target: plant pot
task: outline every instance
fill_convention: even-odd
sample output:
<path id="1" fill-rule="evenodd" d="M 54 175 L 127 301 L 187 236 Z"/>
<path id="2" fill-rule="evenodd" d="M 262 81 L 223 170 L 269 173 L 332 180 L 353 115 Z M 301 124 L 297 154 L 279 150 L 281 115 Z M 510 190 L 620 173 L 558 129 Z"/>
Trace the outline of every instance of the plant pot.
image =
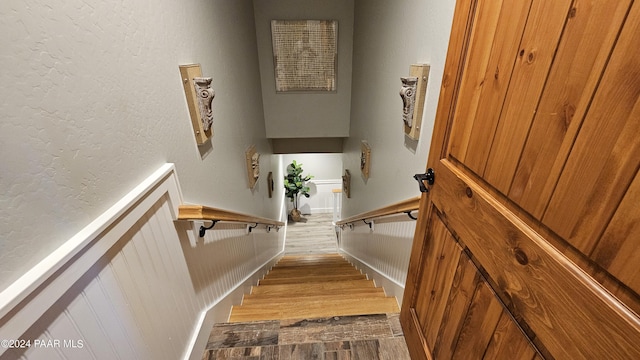
<path id="1" fill-rule="evenodd" d="M 290 215 L 292 221 L 297 222 L 301 220 L 302 219 L 301 212 L 297 209 L 295 208 L 291 210 Z"/>

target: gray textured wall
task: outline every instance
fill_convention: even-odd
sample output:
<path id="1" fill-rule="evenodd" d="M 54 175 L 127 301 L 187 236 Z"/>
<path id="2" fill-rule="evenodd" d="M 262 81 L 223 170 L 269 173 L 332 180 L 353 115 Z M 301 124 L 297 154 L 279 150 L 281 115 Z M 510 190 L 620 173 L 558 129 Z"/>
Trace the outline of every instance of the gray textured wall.
<path id="1" fill-rule="evenodd" d="M 268 217 L 279 217 L 281 202 L 267 197 L 266 174 L 272 169 L 277 180 L 281 165 L 271 158 L 264 128 L 255 27 L 252 1 L 199 0 L 142 2 L 91 2 L 72 0 L 53 4 L 42 0 L 10 0 L 0 2 L 0 100 L 0 291 L 107 209 L 165 162 L 175 162 L 187 203 L 200 203 Z M 198 148 L 193 137 L 178 67 L 189 63 L 201 63 L 204 76 L 213 76 L 214 98 L 214 136 L 211 145 Z M 253 191 L 248 188 L 243 150 L 254 143 L 260 153 L 263 177 Z"/>
<path id="2" fill-rule="evenodd" d="M 351 99 L 352 44 L 354 0 L 330 0 L 326 1 L 310 0 L 258 0 L 254 2 L 258 46 L 267 138 L 323 137 L 345 137 L 349 135 L 349 123 Z M 320 93 L 276 93 L 275 86 L 270 20 L 284 20 L 284 19 L 307 20 L 338 20 L 338 58 L 337 91 Z"/>
<path id="3" fill-rule="evenodd" d="M 455 0 L 406 0 L 396 1 L 374 0 L 356 0 L 355 6 L 351 124 L 350 137 L 345 141 L 343 164 L 352 173 L 351 188 L 352 199 L 343 198 L 343 218 L 420 195 L 417 183 L 412 179 L 413 173 L 424 172 L 429 148 L 448 43 Z M 402 119 L 402 103 L 399 93 L 401 85 L 400 77 L 409 75 L 410 64 L 429 63 L 431 67 L 422 122 L 422 129 L 419 142 L 405 138 Z M 366 140 L 371 147 L 370 177 L 366 182 L 360 174 L 360 140 Z"/>

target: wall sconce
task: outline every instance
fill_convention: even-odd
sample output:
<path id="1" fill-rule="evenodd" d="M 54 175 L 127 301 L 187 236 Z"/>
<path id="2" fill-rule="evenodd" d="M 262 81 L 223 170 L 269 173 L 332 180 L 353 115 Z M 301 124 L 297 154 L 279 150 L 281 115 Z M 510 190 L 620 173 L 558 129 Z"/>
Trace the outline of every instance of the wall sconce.
<path id="1" fill-rule="evenodd" d="M 191 64 L 189 65 L 180 65 L 179 67 L 191 120 L 195 138 L 198 145 L 204 144 L 213 134 L 212 126 L 213 122 L 212 102 L 215 96 L 215 91 L 211 88 L 212 77 L 202 77 L 201 68 L 199 64 Z"/>
<path id="2" fill-rule="evenodd" d="M 403 115 L 404 131 L 407 136 L 414 140 L 419 140 L 420 130 L 422 118 L 430 66 L 425 64 L 411 65 L 409 77 L 401 77 L 402 86 L 400 92 L 400 96 L 403 102 Z"/>

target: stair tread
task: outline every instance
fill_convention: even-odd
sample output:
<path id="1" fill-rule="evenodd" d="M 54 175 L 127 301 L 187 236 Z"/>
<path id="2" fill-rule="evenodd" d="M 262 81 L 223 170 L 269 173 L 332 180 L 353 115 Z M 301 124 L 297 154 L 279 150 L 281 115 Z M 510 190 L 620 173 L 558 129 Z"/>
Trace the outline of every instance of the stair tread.
<path id="1" fill-rule="evenodd" d="M 385 297 L 383 298 L 369 298 L 364 301 L 356 299 L 347 300 L 339 299 L 315 300 L 289 304 L 285 305 L 281 304 L 258 304 L 252 305 L 234 306 L 231 311 L 230 322 L 234 322 L 254 320 L 293 319 L 300 318 L 314 318 L 336 316 L 358 315 L 388 313 L 395 313 L 400 311 L 395 297 Z"/>
<path id="2" fill-rule="evenodd" d="M 326 264 L 334 264 L 349 263 L 341 256 L 336 254 L 334 255 L 326 255 L 318 254 L 316 255 L 291 255 L 285 256 L 278 261 L 277 265 L 283 266 L 288 265 L 294 265 L 296 264 L 301 265 Z"/>
<path id="3" fill-rule="evenodd" d="M 298 284 L 279 284 L 269 285 L 253 286 L 251 289 L 251 294 L 268 293 L 276 294 L 281 293 L 291 294 L 294 293 L 309 293 L 338 290 L 354 290 L 366 288 L 367 289 L 376 289 L 373 280 L 360 280 L 333 281 L 327 282 L 312 282 L 306 283 L 304 287 L 301 288 Z"/>
<path id="4" fill-rule="evenodd" d="M 330 268 L 353 268 L 353 265 L 347 262 L 342 263 L 335 263 L 301 264 L 297 263 L 285 264 L 276 264 L 271 271 L 280 270 L 306 269 Z"/>
<path id="5" fill-rule="evenodd" d="M 296 294 L 294 298 L 290 295 L 278 295 L 260 294 L 254 295 L 248 294 L 243 297 L 242 305 L 261 303 L 285 303 L 301 302 L 317 300 L 336 299 L 353 300 L 357 299 L 361 300 L 371 298 L 375 298 L 386 297 L 386 295 L 382 289 L 374 288 L 379 290 L 377 291 L 371 291 L 344 293 L 305 294 Z"/>
<path id="6" fill-rule="evenodd" d="M 281 258 L 278 262 L 299 261 L 304 262 L 304 261 L 308 262 L 321 261 L 347 261 L 344 257 L 340 255 L 325 254 L 307 255 L 302 254 L 300 255 L 288 255 Z"/>

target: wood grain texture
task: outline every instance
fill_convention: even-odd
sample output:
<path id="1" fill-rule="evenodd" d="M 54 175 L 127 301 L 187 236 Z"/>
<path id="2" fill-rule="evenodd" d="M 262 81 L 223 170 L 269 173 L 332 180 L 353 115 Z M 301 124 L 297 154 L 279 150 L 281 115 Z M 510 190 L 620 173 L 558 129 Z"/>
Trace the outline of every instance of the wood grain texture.
<path id="1" fill-rule="evenodd" d="M 549 201 L 574 140 L 581 125 L 608 60 L 630 5 L 630 1 L 580 1 L 573 3 L 574 12 L 568 19 L 544 92 L 537 110 L 508 196 L 536 218 L 540 219 Z"/>
<path id="2" fill-rule="evenodd" d="M 473 79 L 461 88 L 461 97 L 466 100 L 459 104 L 453 127 L 458 127 L 463 124 L 465 130 L 459 129 L 453 131 L 452 152 L 456 146 L 455 138 L 468 143 L 459 145 L 464 150 L 464 154 L 450 154 L 457 158 L 478 174 L 483 174 L 492 144 L 505 102 L 505 98 L 515 73 L 517 82 L 517 63 L 523 59 L 519 54 L 521 47 L 521 34 L 529 16 L 532 0 L 512 2 L 485 1 L 481 6 L 493 13 L 480 13 L 475 30 L 480 34 L 474 37 L 470 56 L 475 59 L 465 71 L 465 77 Z M 490 22 L 495 30 L 487 34 L 485 22 Z M 478 39 L 483 35 L 488 39 Z"/>
<path id="3" fill-rule="evenodd" d="M 638 358 L 640 320 L 627 306 L 638 311 L 638 294 L 628 286 L 637 280 L 633 265 L 637 257 L 637 203 L 637 173 L 640 166 L 638 84 L 638 56 L 631 43 L 640 43 L 640 4 L 628 1 L 576 0 L 549 2 L 535 0 L 522 28 L 517 27 L 520 12 L 512 11 L 503 19 L 499 16 L 506 6 L 525 8 L 523 3 L 458 0 L 428 166 L 436 168 L 437 180 L 430 193 L 422 197 L 401 317 L 411 352 L 416 359 L 452 357 L 462 335 L 463 322 L 451 308 L 469 309 L 462 296 L 446 306 L 433 354 L 421 326 L 426 306 L 425 274 L 433 275 L 433 264 L 427 260 L 432 239 L 433 212 L 437 212 L 447 228 L 472 257 L 485 279 L 522 327 L 547 358 Z M 502 313 L 493 328 L 480 326 L 471 341 L 488 345 L 456 353 L 468 358 L 492 357 L 499 358 L 538 358 L 522 331 Z M 506 73 L 501 66 L 490 79 L 492 46 L 503 40 L 497 51 L 507 51 L 507 38 L 516 39 L 522 34 L 522 44 L 517 49 L 518 59 L 505 96 L 499 86 Z M 474 272 L 468 271 L 459 277 L 471 282 Z M 454 277 L 451 294 L 453 300 L 458 294 Z M 483 116 L 495 112 L 501 119 L 496 127 L 494 115 Z M 511 29 L 514 33 L 502 33 L 501 26 Z M 487 145 L 492 147 L 489 159 L 486 154 Z M 480 145 L 472 150 L 472 139 Z M 604 270 L 616 273 L 617 280 Z M 490 104 L 499 104 L 497 112 Z"/>
<path id="4" fill-rule="evenodd" d="M 372 314 L 397 313 L 399 309 L 396 298 L 384 296 L 382 289 L 373 288 L 371 282 L 338 254 L 317 254 L 309 256 L 295 255 L 286 255 L 281 259 L 282 267 L 279 262 L 245 298 L 240 306 L 233 306 L 229 322 L 241 322 L 261 320 L 317 318 L 321 317 Z"/>
<path id="5" fill-rule="evenodd" d="M 334 216 L 330 213 L 319 213 L 317 214 L 305 215 L 304 221 L 297 222 L 289 221 L 287 225 L 287 229 L 285 245 L 285 253 L 289 255 L 298 254 L 304 255 L 315 254 L 333 254 L 337 253 L 337 237 L 335 227 L 332 223 Z M 340 261 L 344 260 L 340 257 Z"/>
<path id="6" fill-rule="evenodd" d="M 640 261 L 640 216 L 638 209 L 640 202 L 640 173 L 638 173 L 609 224 L 594 252 L 593 258 L 597 263 L 605 268 L 613 275 L 633 290 L 636 294 L 640 294 L 640 272 L 637 267 Z"/>
<path id="7" fill-rule="evenodd" d="M 454 16 L 447 54 L 445 67 L 441 84 L 436 116 L 427 164 L 427 168 L 434 166 L 445 153 L 449 145 L 450 119 L 454 114 L 456 106 L 456 100 L 462 77 L 462 71 L 467 60 L 466 52 L 471 31 L 472 18 L 476 8 L 476 0 L 460 0 L 456 2 L 454 13 L 458 16 Z M 415 360 L 431 359 L 431 352 L 425 341 L 414 307 L 416 299 L 419 280 L 422 273 L 423 259 L 423 250 L 426 239 L 426 231 L 433 207 L 429 200 L 432 193 L 423 193 L 420 199 L 420 216 L 417 221 L 408 270 L 400 318 L 411 357 Z"/>
<path id="8" fill-rule="evenodd" d="M 554 1 L 535 1 L 532 5 L 517 56 L 510 85 L 510 90 L 507 94 L 500 116 L 499 123 L 491 147 L 491 151 L 483 174 L 483 178 L 504 194 L 508 193 L 527 136 L 541 96 L 544 89 L 547 77 L 573 0 L 558 0 Z"/>
<path id="9" fill-rule="evenodd" d="M 364 220 L 377 218 L 379 217 L 412 211 L 419 209 L 419 205 L 420 197 L 415 197 L 390 205 L 371 211 L 365 212 L 336 222 L 336 225 L 345 225 L 349 223 L 358 222 Z"/>
<path id="10" fill-rule="evenodd" d="M 435 218 L 432 227 L 431 242 L 426 255 L 427 269 L 423 272 L 422 281 L 418 295 L 419 300 L 415 308 L 420 320 L 425 338 L 430 347 L 434 346 L 452 284 L 460 257 L 461 249 L 439 219 Z"/>
<path id="11" fill-rule="evenodd" d="M 236 212 L 215 208 L 199 205 L 180 205 L 178 217 L 179 220 L 216 220 L 233 222 L 250 223 L 248 224 L 256 223 L 275 226 L 284 226 L 283 222 L 279 221 Z"/>
<path id="12" fill-rule="evenodd" d="M 458 336 L 452 359 L 462 359 L 475 358 L 480 354 L 484 354 L 490 342 L 503 310 L 503 308 L 491 289 L 485 282 L 479 282 L 467 312 Z"/>
<path id="13" fill-rule="evenodd" d="M 553 356 L 560 358 L 605 358 L 610 357 L 629 358 L 640 357 L 640 319 L 615 299 L 590 277 L 547 243 L 500 204 L 496 202 L 480 187 L 453 166 L 444 161 L 437 169 L 441 180 L 437 185 L 439 192 L 434 192 L 433 203 L 446 214 L 447 222 L 458 234 L 497 285 L 499 294 L 508 298 L 516 315 L 524 320 Z"/>
<path id="14" fill-rule="evenodd" d="M 259 285 L 268 285 L 291 284 L 302 284 L 312 282 L 324 282 L 358 280 L 367 280 L 366 275 L 359 273 L 355 274 L 333 275 L 306 275 L 300 274 L 299 276 L 284 278 L 266 278 L 259 281 Z"/>
<path id="15" fill-rule="evenodd" d="M 461 255 L 459 263 L 456 269 L 454 278 L 438 333 L 436 342 L 432 349 L 432 354 L 435 359 L 448 359 L 452 358 L 463 323 L 473 298 L 476 286 L 481 280 L 478 271 L 469 258 L 465 255 Z"/>
<path id="16" fill-rule="evenodd" d="M 310 283 L 302 290 L 297 284 L 289 284 L 262 286 L 256 286 L 252 287 L 251 293 L 246 295 L 245 298 L 255 295 L 259 295 L 264 298 L 273 297 L 281 297 L 290 294 L 296 290 L 298 296 L 308 296 L 332 294 L 367 293 L 384 293 L 384 289 L 375 287 L 373 280 L 362 281 L 358 279 L 353 281 L 327 282 L 320 282 Z"/>
<path id="17" fill-rule="evenodd" d="M 499 359 L 522 360 L 532 360 L 537 353 L 525 336 L 506 312 L 502 312 L 499 321 L 484 355 L 484 359 Z"/>
<path id="18" fill-rule="evenodd" d="M 640 165 L 640 76 L 640 54 L 636 49 L 640 39 L 640 4 L 634 2 L 587 115 L 580 130 L 543 219 L 543 223 L 585 254 L 591 253 L 637 172 Z"/>
<path id="19" fill-rule="evenodd" d="M 468 54 L 474 61 L 465 63 L 459 92 L 459 96 L 467 100 L 456 108 L 454 127 L 450 141 L 450 147 L 449 152 L 452 156 L 464 162 L 468 153 L 470 140 L 479 105 L 481 101 L 484 89 L 485 75 L 494 69 L 488 69 L 491 52 L 486 49 L 492 49 L 492 45 L 495 39 L 501 11 L 504 1 L 477 1 L 475 13 L 470 19 L 473 26 L 470 35 Z M 488 125 L 487 131 L 492 131 Z"/>

